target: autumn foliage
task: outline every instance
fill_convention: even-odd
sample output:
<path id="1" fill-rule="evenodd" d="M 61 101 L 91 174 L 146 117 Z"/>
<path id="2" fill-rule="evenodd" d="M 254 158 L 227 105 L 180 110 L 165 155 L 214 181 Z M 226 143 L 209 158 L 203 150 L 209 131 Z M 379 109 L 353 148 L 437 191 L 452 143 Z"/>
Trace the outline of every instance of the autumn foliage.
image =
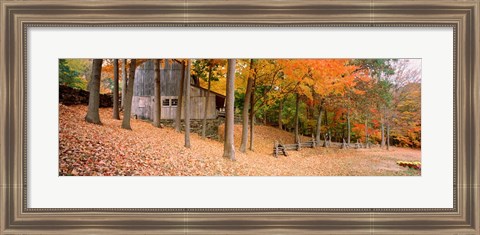
<path id="1" fill-rule="evenodd" d="M 398 148 L 421 148 L 421 70 L 419 60 L 398 59 L 253 59 L 216 59 L 157 59 L 176 61 L 182 65 L 181 79 L 175 120 L 177 131 L 163 127 L 158 119 L 155 127 L 147 121 L 139 121 L 133 118 L 132 105 L 137 70 L 147 59 L 118 60 L 120 70 L 114 69 L 114 59 L 77 60 L 73 59 L 62 59 L 59 63 L 59 83 L 90 91 L 88 114 L 84 106 L 69 107 L 60 105 L 60 175 L 339 175 L 416 174 L 420 172 L 405 172 L 395 161 L 419 161 L 419 151 L 410 149 L 407 154 L 399 156 L 395 154 L 405 150 Z M 190 93 L 192 85 L 204 87 L 208 95 L 211 91 L 226 95 L 229 104 L 219 108 L 219 101 L 215 99 L 218 114 L 222 108 L 227 121 L 224 129 L 225 143 L 195 136 L 190 137 L 190 115 L 184 111 L 199 104 L 192 103 Z M 309 161 L 299 163 L 304 169 L 292 170 L 297 163 L 286 160 L 279 163 L 271 160 L 273 142 L 300 143 L 306 140 L 315 140 L 317 148 L 313 150 L 303 150 Z M 112 93 L 114 83 L 116 89 L 121 89 L 121 120 L 114 120 L 107 115 L 113 110 L 105 109 L 98 110 L 98 99 L 100 93 Z M 337 162 L 318 158 L 320 156 L 335 156 L 341 164 L 362 167 L 358 170 L 349 169 L 339 170 Z M 185 136 L 180 131 L 180 118 L 185 117 Z M 222 158 L 221 149 L 225 149 L 224 156 L 228 155 L 230 160 L 238 159 L 235 164 Z M 373 166 L 386 165 L 387 172 L 375 168 L 371 169 L 369 163 Z M 92 125 L 78 118 L 87 113 Z M 334 142 L 343 149 L 327 150 Z M 205 133 L 207 115 L 203 116 L 202 128 Z M 233 124 L 239 116 L 242 120 L 242 126 Z M 159 93 L 162 85 L 157 82 L 154 87 Z M 357 158 L 367 162 L 356 165 Z M 160 108 L 160 97 L 154 100 Z M 346 158 L 345 154 L 351 154 L 355 159 Z M 233 157 L 238 147 L 241 153 Z M 211 97 L 206 95 L 204 103 Z"/>
<path id="2" fill-rule="evenodd" d="M 250 59 L 239 59 L 237 63 L 235 85 L 235 105 L 237 110 L 241 110 L 249 74 L 255 78 L 254 97 L 254 111 L 256 119 L 271 124 L 281 124 L 283 129 L 292 130 L 295 124 L 293 119 L 295 108 L 294 94 L 300 94 L 299 120 L 300 132 L 304 135 L 312 135 L 317 125 L 316 120 L 319 114 L 317 106 L 322 105 L 323 119 L 322 117 L 321 134 L 329 133 L 336 142 L 345 139 L 349 128 L 352 141 L 366 141 L 366 135 L 373 144 L 381 142 L 382 123 L 385 130 L 387 123 L 390 129 L 390 144 L 399 146 L 421 148 L 421 109 L 420 105 L 421 89 L 421 72 L 419 67 L 411 66 L 413 60 L 373 59 L 253 59 L 255 66 L 249 66 Z M 198 79 L 199 84 L 206 89 L 210 82 L 211 90 L 221 94 L 226 94 L 226 59 L 195 59 L 193 63 L 191 74 Z M 70 70 L 69 76 L 77 76 L 77 82 L 71 86 L 87 89 L 91 70 L 91 60 L 82 59 L 61 60 L 62 76 Z M 113 88 L 113 59 L 105 59 L 102 68 L 100 93 L 111 93 Z M 139 67 L 147 59 L 138 59 L 137 63 Z M 347 116 L 351 124 L 347 129 Z M 126 60 L 128 70 L 130 60 Z"/>

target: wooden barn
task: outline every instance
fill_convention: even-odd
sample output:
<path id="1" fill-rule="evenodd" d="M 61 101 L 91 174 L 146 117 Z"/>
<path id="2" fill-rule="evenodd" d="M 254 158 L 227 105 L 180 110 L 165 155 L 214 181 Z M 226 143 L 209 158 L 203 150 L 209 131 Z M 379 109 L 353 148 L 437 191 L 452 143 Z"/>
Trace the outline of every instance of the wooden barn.
<path id="1" fill-rule="evenodd" d="M 149 60 L 141 65 L 136 69 L 132 105 L 132 115 L 142 119 L 153 120 L 154 101 L 154 68 L 153 61 Z M 161 119 L 175 119 L 177 110 L 180 91 L 180 87 L 182 75 L 182 64 L 172 60 L 166 60 L 161 67 L 160 74 L 161 78 L 160 83 L 161 89 Z M 191 86 L 191 92 L 190 119 L 203 119 L 205 108 L 206 94 L 210 95 L 207 115 L 207 119 L 213 119 L 217 118 L 220 111 L 224 109 L 225 105 L 225 96 L 211 91 L 210 94 L 206 88 L 199 87 L 198 80 L 191 77 L 189 79 Z M 182 120 L 184 117 L 184 110 L 182 107 Z"/>

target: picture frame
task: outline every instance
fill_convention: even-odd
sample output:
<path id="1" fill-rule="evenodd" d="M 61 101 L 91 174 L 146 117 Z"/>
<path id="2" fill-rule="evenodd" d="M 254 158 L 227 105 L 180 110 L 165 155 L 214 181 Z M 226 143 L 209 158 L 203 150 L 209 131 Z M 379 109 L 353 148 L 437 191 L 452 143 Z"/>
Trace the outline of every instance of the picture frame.
<path id="1" fill-rule="evenodd" d="M 365 233 L 391 234 L 395 233 L 480 234 L 479 170 L 480 154 L 479 100 L 480 96 L 480 62 L 479 28 L 480 4 L 478 0 L 455 1 L 451 0 L 441 1 L 428 0 L 416 1 L 293 1 L 197 1 L 193 2 L 161 1 L 40 1 L 36 0 L 26 1 L 1 0 L 0 91 L 0 179 L 1 183 L 0 202 L 0 234 L 52 233 L 128 233 L 132 234 L 179 233 L 205 234 L 222 233 L 316 233 L 344 233 L 348 234 Z M 453 209 L 437 208 L 267 208 L 182 208 L 164 209 L 91 208 L 71 209 L 27 208 L 27 139 L 26 58 L 26 31 L 28 27 L 53 27 L 144 27 L 160 26 L 169 27 L 328 27 L 452 27 L 454 31 L 454 74 L 456 78 L 454 104 L 455 109 L 454 152 L 454 205 Z"/>

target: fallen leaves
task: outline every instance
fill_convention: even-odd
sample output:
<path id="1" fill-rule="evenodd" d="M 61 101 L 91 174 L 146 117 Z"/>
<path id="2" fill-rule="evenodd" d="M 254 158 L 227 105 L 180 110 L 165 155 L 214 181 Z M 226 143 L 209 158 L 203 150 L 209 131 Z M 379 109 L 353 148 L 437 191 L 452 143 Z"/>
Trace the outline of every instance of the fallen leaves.
<path id="1" fill-rule="evenodd" d="M 184 133 L 177 133 L 173 128 L 155 128 L 149 122 L 131 119 L 132 131 L 121 129 L 121 120 L 112 119 L 112 110 L 108 108 L 100 108 L 100 114 L 103 125 L 90 124 L 83 121 L 88 107 L 82 105 L 72 106 L 59 105 L 60 116 L 59 139 L 59 175 L 64 176 L 217 176 L 282 176 L 305 175 L 315 176 L 326 175 L 409 175 L 406 169 L 396 164 L 398 160 L 420 161 L 420 150 L 394 148 L 390 151 L 378 149 L 346 149 L 327 148 L 303 149 L 299 151 L 289 151 L 289 156 L 276 158 L 272 156 L 272 147 L 275 140 L 279 140 L 288 143 L 293 142 L 293 134 L 272 127 L 262 126 L 255 126 L 255 152 L 249 151 L 242 153 L 236 150 L 236 161 L 231 161 L 222 157 L 223 153 L 223 143 L 208 139 L 201 139 L 197 134 L 191 134 L 191 149 L 184 148 Z M 240 146 L 241 126 L 236 124 L 234 132 L 236 149 Z"/>
<path id="2" fill-rule="evenodd" d="M 406 161 L 397 161 L 397 164 L 403 167 L 405 167 L 412 168 L 417 170 L 421 170 L 421 162 L 416 161 L 412 162 Z"/>

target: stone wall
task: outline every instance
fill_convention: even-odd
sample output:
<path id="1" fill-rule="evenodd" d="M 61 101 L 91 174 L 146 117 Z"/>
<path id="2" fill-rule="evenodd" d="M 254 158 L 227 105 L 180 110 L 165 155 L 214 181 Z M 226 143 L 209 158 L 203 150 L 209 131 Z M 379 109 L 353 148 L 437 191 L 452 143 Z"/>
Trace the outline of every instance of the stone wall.
<path id="1" fill-rule="evenodd" d="M 89 92 L 84 90 L 73 88 L 67 86 L 61 85 L 59 85 L 59 102 L 65 105 L 76 105 L 81 104 L 88 105 L 89 96 Z M 113 107 L 113 95 L 111 94 L 100 94 L 100 107 Z"/>
<path id="2" fill-rule="evenodd" d="M 218 134 L 218 127 L 224 123 L 225 119 L 223 118 L 219 118 L 215 119 L 207 119 L 206 122 L 206 137 L 211 139 L 220 140 L 220 138 Z M 190 125 L 191 134 L 192 133 L 197 133 L 201 136 L 202 130 L 202 121 L 204 120 L 196 119 L 195 120 L 191 120 Z M 174 120 L 161 120 L 161 123 L 166 126 L 174 127 Z M 181 122 L 181 131 L 183 132 L 185 129 L 185 124 L 183 119 Z"/>

